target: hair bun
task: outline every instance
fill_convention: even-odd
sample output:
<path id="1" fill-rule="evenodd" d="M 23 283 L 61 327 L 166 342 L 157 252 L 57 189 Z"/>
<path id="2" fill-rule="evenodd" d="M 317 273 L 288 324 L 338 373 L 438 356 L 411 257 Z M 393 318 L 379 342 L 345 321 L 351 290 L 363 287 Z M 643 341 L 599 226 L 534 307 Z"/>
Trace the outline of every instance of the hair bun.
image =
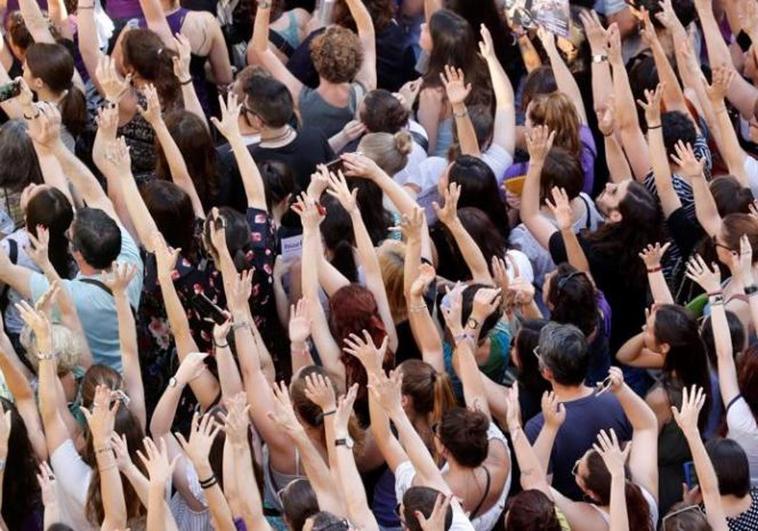
<path id="1" fill-rule="evenodd" d="M 410 154 L 412 150 L 413 146 L 413 140 L 411 136 L 408 132 L 400 131 L 396 133 L 395 132 L 394 137 L 395 147 L 400 154 L 404 156 Z"/>

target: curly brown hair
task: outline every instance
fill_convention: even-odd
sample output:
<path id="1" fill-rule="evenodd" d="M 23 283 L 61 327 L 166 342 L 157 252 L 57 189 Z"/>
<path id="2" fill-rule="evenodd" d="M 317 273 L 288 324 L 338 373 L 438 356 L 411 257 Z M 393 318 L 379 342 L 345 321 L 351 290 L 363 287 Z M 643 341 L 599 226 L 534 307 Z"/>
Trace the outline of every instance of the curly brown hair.
<path id="1" fill-rule="evenodd" d="M 318 74 L 326 80 L 333 83 L 343 83 L 352 81 L 360 68 L 363 60 L 363 50 L 358 36 L 351 30 L 337 26 L 331 26 L 324 32 L 313 39 L 310 48 L 311 58 Z"/>

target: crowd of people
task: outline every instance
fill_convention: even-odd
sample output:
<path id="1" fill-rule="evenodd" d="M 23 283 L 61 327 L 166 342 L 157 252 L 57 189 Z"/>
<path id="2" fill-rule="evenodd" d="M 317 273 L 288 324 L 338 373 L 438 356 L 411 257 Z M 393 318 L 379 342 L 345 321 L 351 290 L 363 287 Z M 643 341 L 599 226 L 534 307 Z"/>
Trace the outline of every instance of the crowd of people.
<path id="1" fill-rule="evenodd" d="M 0 524 L 10 531 L 116 530 L 471 531 L 758 531 L 758 79 L 758 2 L 754 0 L 571 0 L 567 34 L 551 34 L 534 3 L 479 0 L 3 0 L 0 70 Z"/>

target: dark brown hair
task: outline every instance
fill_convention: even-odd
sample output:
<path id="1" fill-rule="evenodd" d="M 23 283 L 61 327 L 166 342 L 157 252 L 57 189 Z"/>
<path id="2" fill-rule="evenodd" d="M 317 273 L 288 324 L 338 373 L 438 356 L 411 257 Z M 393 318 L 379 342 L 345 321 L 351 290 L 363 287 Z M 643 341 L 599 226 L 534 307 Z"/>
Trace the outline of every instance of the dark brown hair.
<path id="1" fill-rule="evenodd" d="M 475 468 L 481 465 L 488 455 L 489 444 L 487 434 L 490 422 L 489 418 L 482 411 L 473 411 L 463 407 L 455 407 L 445 413 L 437 429 L 437 434 L 445 448 L 460 465 L 470 468 Z"/>
<path id="2" fill-rule="evenodd" d="M 554 502 L 548 498 L 546 494 L 536 489 L 529 489 L 522 492 L 510 499 L 505 520 L 505 528 L 520 531 L 562 531 L 561 523 L 557 516 Z"/>
<path id="3" fill-rule="evenodd" d="M 122 41 L 123 61 L 125 66 L 133 68 L 138 75 L 144 80 L 154 84 L 164 109 L 181 103 L 180 85 L 173 71 L 173 58 L 177 53 L 165 47 L 161 39 L 155 32 L 148 29 L 131 29 L 124 34 Z"/>
<path id="4" fill-rule="evenodd" d="M 446 372 L 438 372 L 430 364 L 418 359 L 410 359 L 401 363 L 398 368 L 403 373 L 402 388 L 402 394 L 410 397 L 413 401 L 413 408 L 417 414 L 428 416 L 430 425 L 440 422 L 446 412 L 455 407 L 456 401 L 453 393 L 450 379 Z"/>

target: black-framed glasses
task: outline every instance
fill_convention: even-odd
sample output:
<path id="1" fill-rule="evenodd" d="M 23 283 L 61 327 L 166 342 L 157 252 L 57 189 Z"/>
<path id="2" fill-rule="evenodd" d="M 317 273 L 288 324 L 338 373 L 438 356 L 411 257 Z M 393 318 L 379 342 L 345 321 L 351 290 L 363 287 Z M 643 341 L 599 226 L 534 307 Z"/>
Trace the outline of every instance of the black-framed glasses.
<path id="1" fill-rule="evenodd" d="M 578 474 L 579 460 L 576 460 L 572 468 L 571 472 L 573 476 L 577 476 Z"/>
<path id="2" fill-rule="evenodd" d="M 535 356 L 538 362 L 538 366 L 540 367 L 544 367 L 545 366 L 543 360 L 543 358 L 539 351 L 539 345 L 538 345 L 534 347 L 533 352 L 534 356 Z"/>
<path id="3" fill-rule="evenodd" d="M 733 250 L 729 247 L 721 243 L 719 243 L 716 236 L 711 236 L 711 241 L 714 246 L 714 247 L 719 248 L 719 247 L 731 253 Z"/>

